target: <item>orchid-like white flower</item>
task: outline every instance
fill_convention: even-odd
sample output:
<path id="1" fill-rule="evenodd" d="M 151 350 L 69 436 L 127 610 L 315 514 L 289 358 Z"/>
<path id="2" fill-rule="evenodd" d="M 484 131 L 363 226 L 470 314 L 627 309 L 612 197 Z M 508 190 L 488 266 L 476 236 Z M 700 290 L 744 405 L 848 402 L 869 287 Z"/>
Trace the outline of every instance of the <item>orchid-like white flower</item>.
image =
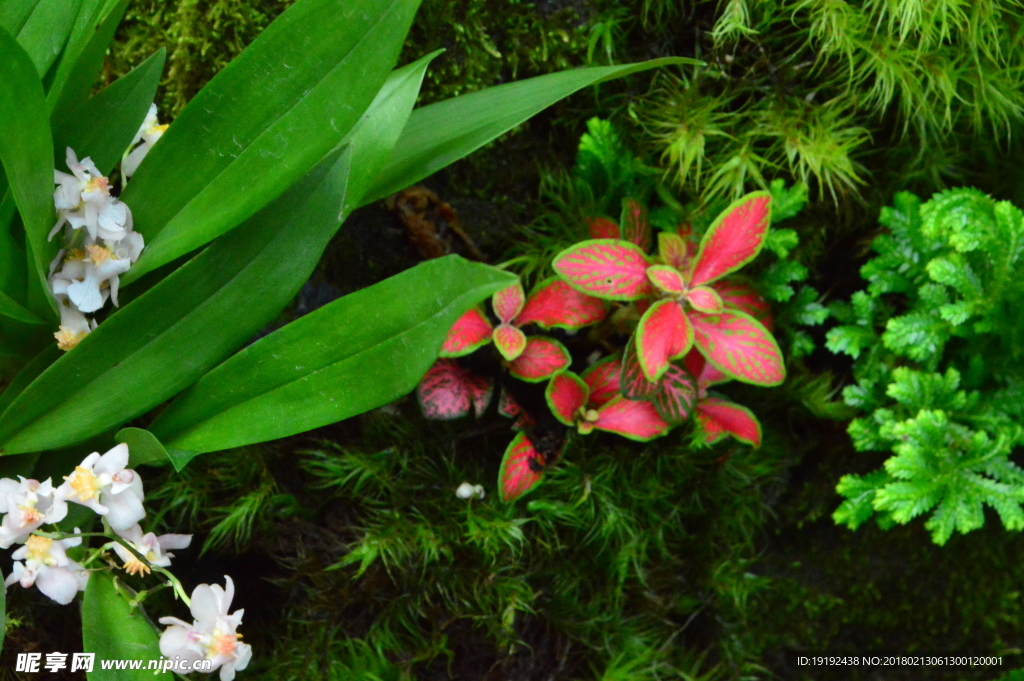
<path id="1" fill-rule="evenodd" d="M 193 663 L 207 658 L 213 662 L 208 672 L 220 668 L 220 681 L 233 681 L 236 672 L 245 669 L 251 658 L 251 646 L 239 641 L 242 636 L 235 631 L 241 623 L 244 610 L 228 613 L 234 593 L 233 580 L 226 576 L 226 590 L 217 585 L 200 584 L 192 593 L 190 610 L 195 622 L 191 624 L 174 617 L 161 617 L 159 623 L 169 626 L 160 637 L 160 650 L 165 657 L 187 660 Z"/>
<path id="2" fill-rule="evenodd" d="M 108 179 L 101 174 L 89 157 L 79 162 L 74 151 L 69 146 L 66 151 L 66 163 L 72 175 L 54 170 L 54 181 L 58 186 L 54 194 L 54 203 L 60 217 L 48 236 L 51 240 L 66 223 L 74 230 L 85 227 L 91 239 L 121 240 L 131 230 L 133 222 L 130 209 L 122 202 L 110 195 Z"/>
<path id="3" fill-rule="evenodd" d="M 158 536 L 151 532 L 143 534 L 141 527 L 137 524 L 123 532 L 118 532 L 119 536 L 127 541 L 133 549 L 143 556 L 147 562 L 143 562 L 120 544 L 114 544 L 113 548 L 124 564 L 125 571 L 134 575 L 151 573 L 151 566 L 168 567 L 174 554 L 166 552 L 173 549 L 178 550 L 187 548 L 191 544 L 192 535 L 170 534 Z"/>
<path id="4" fill-rule="evenodd" d="M 80 538 L 56 540 L 37 535 L 30 535 L 24 545 L 13 553 L 14 563 L 10 574 L 5 581 L 5 587 L 18 581 L 25 589 L 36 585 L 42 593 L 58 603 L 65 605 L 72 601 L 77 592 L 85 589 L 89 574 L 77 563 L 66 556 L 66 549 L 77 546 L 82 542 Z"/>
<path id="5" fill-rule="evenodd" d="M 59 349 L 67 351 L 74 347 L 89 333 L 97 327 L 95 320 L 88 320 L 71 302 L 66 295 L 56 295 L 61 319 L 58 331 L 54 333 Z M 51 289 L 53 286 L 53 280 L 51 280 Z"/>
<path id="6" fill-rule="evenodd" d="M 0 512 L 5 514 L 0 527 L 0 549 L 6 549 L 16 543 L 24 543 L 32 532 L 44 524 L 57 523 L 67 515 L 67 505 L 63 497 L 55 494 L 56 490 L 49 479 L 43 482 L 18 476 L 21 482 L 5 478 L 0 480 Z"/>
<path id="7" fill-rule="evenodd" d="M 124 155 L 121 166 L 122 175 L 127 179 L 134 175 L 138 167 L 153 146 L 160 138 L 169 126 L 165 124 L 160 126 L 157 116 L 157 108 L 155 104 L 151 104 L 148 113 L 135 137 L 128 148 L 130 149 L 141 140 L 141 144 L 133 150 Z"/>
<path id="8" fill-rule="evenodd" d="M 463 482 L 456 490 L 455 495 L 461 499 L 469 499 L 474 498 L 483 499 L 485 496 L 485 491 L 482 485 L 474 485 L 468 482 Z"/>
<path id="9" fill-rule="evenodd" d="M 83 461 L 58 489 L 57 493 L 68 500 L 88 507 L 106 518 L 107 522 L 115 532 L 125 532 L 146 516 L 142 503 L 144 493 L 141 478 L 136 472 L 127 468 L 129 452 L 127 445 L 119 444 L 101 456 L 95 452 L 86 457 Z"/>
<path id="10" fill-rule="evenodd" d="M 136 258 L 141 250 L 141 235 L 131 231 L 122 242 L 115 242 L 115 248 L 127 257 L 118 257 L 117 253 L 109 247 L 96 244 L 87 245 L 84 250 L 73 250 L 65 259 L 61 270 L 50 277 L 50 284 L 55 296 L 65 295 L 82 313 L 90 313 L 100 309 L 105 303 L 108 297 L 117 305 L 117 296 L 119 288 L 119 276 L 128 270 L 133 261 L 132 256 Z"/>

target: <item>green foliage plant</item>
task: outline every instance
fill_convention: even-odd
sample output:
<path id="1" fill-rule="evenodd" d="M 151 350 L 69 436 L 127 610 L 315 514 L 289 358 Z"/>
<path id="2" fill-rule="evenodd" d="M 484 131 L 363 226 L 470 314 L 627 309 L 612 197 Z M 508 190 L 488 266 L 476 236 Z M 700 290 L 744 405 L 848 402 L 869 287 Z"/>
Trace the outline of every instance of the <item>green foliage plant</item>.
<path id="1" fill-rule="evenodd" d="M 936 543 L 945 544 L 954 531 L 965 533 L 983 526 L 986 506 L 993 510 L 1008 530 L 1024 530 L 1024 472 L 1011 458 L 1024 439 L 1021 423 L 1024 374 L 1021 370 L 1024 288 L 1019 281 L 1024 249 L 1024 212 L 1006 201 L 998 201 L 973 188 L 943 191 L 924 202 L 910 193 L 900 193 L 879 218 L 886 231 L 871 243 L 876 255 L 860 271 L 869 286 L 831 309 L 842 325 L 828 331 L 828 349 L 852 357 L 855 384 L 844 389 L 844 400 L 859 413 L 848 429 L 857 450 L 890 453 L 882 468 L 865 475 L 846 475 L 836 489 L 846 499 L 833 515 L 836 522 L 854 529 L 874 515 L 883 527 L 928 515 L 925 525 Z"/>

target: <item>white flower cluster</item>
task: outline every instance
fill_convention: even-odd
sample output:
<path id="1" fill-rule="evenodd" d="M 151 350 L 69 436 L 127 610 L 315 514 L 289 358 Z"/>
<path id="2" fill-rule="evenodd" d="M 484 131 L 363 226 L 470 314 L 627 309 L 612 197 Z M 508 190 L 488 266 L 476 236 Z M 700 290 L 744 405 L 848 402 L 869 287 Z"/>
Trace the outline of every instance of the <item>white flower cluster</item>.
<path id="1" fill-rule="evenodd" d="M 145 245 L 142 234 L 133 231 L 131 208 L 110 194 L 110 182 L 88 157 L 80 161 L 70 146 L 66 151 L 66 161 L 70 174 L 55 170 L 54 179 L 57 186 L 53 196 L 58 219 L 49 236 L 50 240 L 64 229 L 63 247 L 50 265 L 49 282 L 51 290 L 59 305 L 61 319 L 59 331 L 54 334 L 60 349 L 68 351 L 97 326 L 96 322 L 85 316 L 101 309 L 109 299 L 117 307 L 119 279 L 139 257 Z M 122 160 L 122 175 L 125 183 L 167 127 L 158 125 L 155 104 L 147 116 Z"/>
<path id="2" fill-rule="evenodd" d="M 239 610 L 229 614 L 230 605 L 234 595 L 234 585 L 230 576 L 225 576 L 226 588 L 215 585 L 201 584 L 192 592 L 190 610 L 194 620 L 192 624 L 173 617 L 161 617 L 159 623 L 169 625 L 160 637 L 160 651 L 168 659 L 187 660 L 193 664 L 199 660 L 208 659 L 213 662 L 210 671 L 219 668 L 221 681 L 233 681 L 236 672 L 245 669 L 251 658 L 251 646 L 240 642 L 241 635 L 236 630 L 241 623 L 244 610 Z"/>

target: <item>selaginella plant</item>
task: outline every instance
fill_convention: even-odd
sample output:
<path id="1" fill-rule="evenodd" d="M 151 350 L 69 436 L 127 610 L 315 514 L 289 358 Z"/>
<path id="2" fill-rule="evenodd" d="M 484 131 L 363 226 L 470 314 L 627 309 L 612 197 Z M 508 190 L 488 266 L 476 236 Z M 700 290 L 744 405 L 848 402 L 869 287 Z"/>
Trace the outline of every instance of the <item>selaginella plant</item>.
<path id="1" fill-rule="evenodd" d="M 983 526 L 985 505 L 995 510 L 1006 529 L 1024 530 L 1024 472 L 1010 457 L 1024 441 L 1022 349 L 1024 288 L 1021 284 L 1021 257 L 1024 252 L 1024 213 L 1007 201 L 997 201 L 975 189 L 955 189 L 936 194 L 925 203 L 910 193 L 897 194 L 893 206 L 883 210 L 879 220 L 888 230 L 871 243 L 877 255 L 860 270 L 869 287 L 854 294 L 849 302 L 833 305 L 833 313 L 844 324 L 828 332 L 828 348 L 853 357 L 855 383 L 844 390 L 845 401 L 862 415 L 848 426 L 855 447 L 860 451 L 892 452 L 881 469 L 866 475 L 846 475 L 836 488 L 846 499 L 834 514 L 835 522 L 855 528 L 874 515 L 883 528 L 930 513 L 925 525 L 938 545 L 947 542 L 954 530 L 965 533 Z"/>
<path id="2" fill-rule="evenodd" d="M 642 442 L 661 436 L 695 416 L 700 439 L 711 444 L 728 433 L 755 446 L 760 444 L 760 426 L 750 411 L 707 391 L 715 384 L 734 379 L 760 386 L 775 386 L 786 378 L 782 357 L 774 338 L 760 321 L 771 316 L 764 300 L 750 285 L 728 277 L 754 258 L 762 248 L 769 230 L 771 195 L 760 191 L 730 204 L 697 241 L 690 226 L 658 233 L 658 253 L 648 254 L 653 241 L 646 209 L 635 199 L 625 198 L 620 222 L 598 215 L 589 220 L 592 239 L 575 244 L 555 257 L 552 266 L 559 278 L 543 281 L 528 298 L 518 283 L 496 293 L 491 304 L 496 323 L 481 309 L 470 310 L 452 327 L 439 358 L 418 387 L 423 412 L 430 418 L 459 418 L 473 409 L 478 417 L 486 410 L 497 382 L 502 388 L 501 413 L 518 418 L 513 427 L 520 431 L 507 447 L 498 478 L 503 500 L 511 501 L 528 492 L 542 479 L 545 468 L 560 455 L 569 433 L 608 432 Z M 601 325 L 614 340 L 585 359 L 575 360 L 559 341 L 523 331 L 560 329 L 576 335 L 592 326 Z M 541 399 L 528 384 L 547 381 Z M 569 367 L 582 364 L 585 368 L 579 375 Z"/>

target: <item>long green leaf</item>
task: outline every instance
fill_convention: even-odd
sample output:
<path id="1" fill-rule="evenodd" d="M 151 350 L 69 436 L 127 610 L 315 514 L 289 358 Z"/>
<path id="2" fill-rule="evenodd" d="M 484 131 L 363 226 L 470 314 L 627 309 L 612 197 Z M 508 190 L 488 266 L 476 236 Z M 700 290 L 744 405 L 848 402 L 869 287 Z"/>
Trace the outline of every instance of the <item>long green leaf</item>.
<path id="1" fill-rule="evenodd" d="M 132 607 L 127 593 L 119 593 L 115 585 L 115 577 L 109 572 L 99 570 L 91 573 L 82 604 L 82 622 L 83 650 L 88 653 L 94 653 L 97 659 L 92 671 L 87 674 L 88 681 L 139 681 L 153 679 L 154 672 L 146 669 L 149 661 L 163 659 L 159 649 L 159 637 L 140 606 Z M 102 669 L 99 660 L 143 660 L 142 669 Z"/>
<path id="2" fill-rule="evenodd" d="M 11 402 L 49 366 L 55 362 L 62 354 L 55 344 L 50 344 L 40 352 L 17 373 L 0 394 L 0 415 L 4 412 Z"/>
<path id="3" fill-rule="evenodd" d="M 0 291 L 0 314 L 15 320 L 30 324 L 41 324 L 45 322 L 27 310 L 6 294 Z"/>
<path id="4" fill-rule="evenodd" d="M 368 288 L 341 298 L 257 341 L 217 367 L 181 396 L 151 426 L 152 432 L 169 447 L 201 453 L 279 438 L 333 423 L 387 403 L 411 391 L 433 361 L 450 327 L 468 308 L 515 281 L 514 275 L 452 255 L 425 263 Z"/>
<path id="5" fill-rule="evenodd" d="M 238 225 L 300 178 L 324 154 L 339 143 L 371 103 L 395 63 L 420 0 L 298 0 L 194 98 L 146 158 L 121 198 L 133 209 L 135 228 L 147 238 L 148 249 L 121 281 L 126 284 L 157 267 L 191 251 Z"/>
<path id="6" fill-rule="evenodd" d="M 0 157 L 26 231 L 32 267 L 36 273 L 29 276 L 29 298 L 27 307 L 36 315 L 56 316 L 56 308 L 52 298 L 45 292 L 47 267 L 56 249 L 47 243 L 47 235 L 55 220 L 52 198 L 53 184 L 53 148 L 42 85 L 27 54 L 6 31 L 0 30 L 0 137 Z"/>
<path id="7" fill-rule="evenodd" d="M 386 165 L 365 193 L 363 203 L 369 203 L 406 188 L 471 153 L 554 103 L 587 86 L 661 66 L 695 62 L 689 59 L 665 58 L 629 65 L 583 68 L 555 73 L 490 88 L 429 105 L 414 111 L 409 122 Z"/>
<path id="8" fill-rule="evenodd" d="M 0 3 L 0 27 L 15 36 L 19 33 L 40 0 L 6 0 Z"/>
<path id="9" fill-rule="evenodd" d="M 108 174 L 119 161 L 142 123 L 155 96 L 165 61 L 165 49 L 160 50 L 130 72 L 107 87 L 75 111 L 68 119 L 67 124 L 59 128 L 55 138 L 56 167 L 64 170 L 65 147 L 70 147 L 75 150 L 79 158 L 90 157 L 104 175 Z"/>
<path id="10" fill-rule="evenodd" d="M 74 25 L 82 0 L 40 0 L 17 35 L 17 39 L 31 59 L 41 79 L 46 74 L 65 46 Z"/>

